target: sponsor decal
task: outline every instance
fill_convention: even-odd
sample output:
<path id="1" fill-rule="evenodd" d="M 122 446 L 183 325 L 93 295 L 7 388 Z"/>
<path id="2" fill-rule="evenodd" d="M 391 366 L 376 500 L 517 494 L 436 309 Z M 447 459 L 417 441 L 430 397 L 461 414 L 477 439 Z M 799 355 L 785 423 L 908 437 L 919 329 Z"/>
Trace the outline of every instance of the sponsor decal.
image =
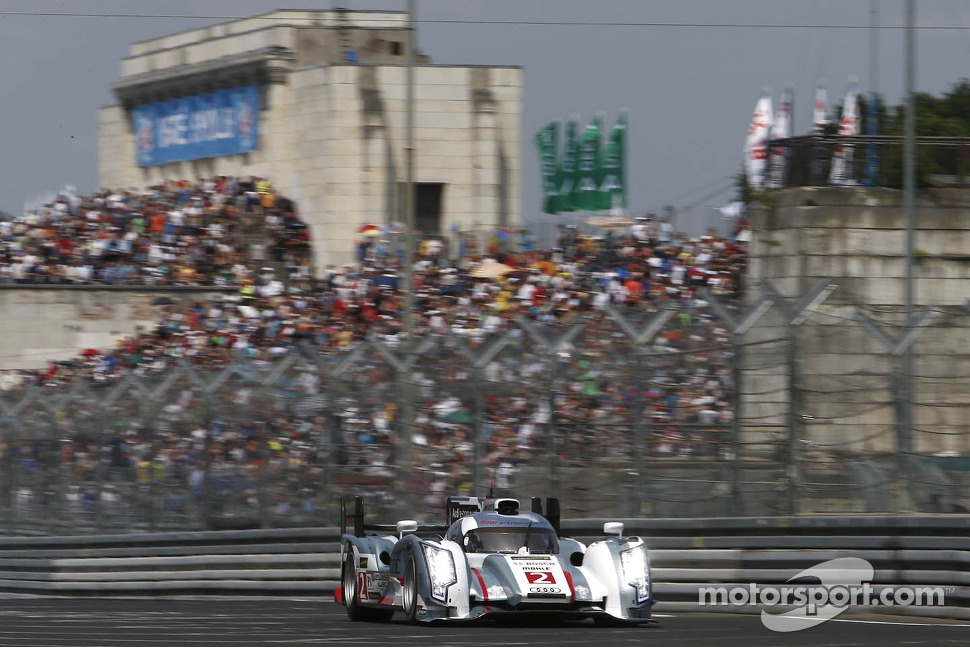
<path id="1" fill-rule="evenodd" d="M 388 573 L 379 572 L 375 573 L 360 572 L 358 575 L 358 588 L 362 599 L 381 599 L 384 595 L 388 586 L 390 578 Z"/>
<path id="2" fill-rule="evenodd" d="M 456 504 L 449 508 L 449 519 L 450 523 L 453 523 L 464 517 L 473 515 L 481 511 L 478 505 L 466 504 L 464 505 L 460 504 Z"/>
<path id="3" fill-rule="evenodd" d="M 507 596 L 505 588 L 500 585 L 492 585 L 487 590 L 486 601 L 493 600 L 499 600 L 506 599 Z"/>
<path id="4" fill-rule="evenodd" d="M 513 527 L 517 528 L 524 527 L 529 527 L 532 522 L 524 519 L 520 520 L 512 519 L 480 519 L 477 524 L 481 527 L 491 526 L 508 527 Z"/>

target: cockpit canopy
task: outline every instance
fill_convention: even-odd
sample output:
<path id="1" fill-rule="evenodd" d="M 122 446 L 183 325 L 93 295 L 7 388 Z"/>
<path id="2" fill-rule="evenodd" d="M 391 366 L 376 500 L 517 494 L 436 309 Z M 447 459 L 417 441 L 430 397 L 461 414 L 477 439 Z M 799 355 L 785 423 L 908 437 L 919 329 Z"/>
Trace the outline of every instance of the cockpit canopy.
<path id="1" fill-rule="evenodd" d="M 474 528 L 466 532 L 461 543 L 467 553 L 496 553 L 513 554 L 521 552 L 527 552 L 531 554 L 557 554 L 559 549 L 557 536 L 551 529 L 539 527 L 531 527 L 515 526 L 513 527 L 484 527 Z"/>

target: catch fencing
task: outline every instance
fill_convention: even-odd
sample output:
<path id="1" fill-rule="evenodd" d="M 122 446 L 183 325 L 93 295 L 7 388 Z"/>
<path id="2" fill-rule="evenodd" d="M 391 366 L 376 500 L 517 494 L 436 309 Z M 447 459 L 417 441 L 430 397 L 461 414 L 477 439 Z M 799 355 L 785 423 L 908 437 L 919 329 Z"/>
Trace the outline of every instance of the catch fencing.
<path id="1" fill-rule="evenodd" d="M 360 494 L 374 511 L 435 520 L 447 494 L 495 491 L 562 498 L 566 516 L 687 517 L 879 512 L 959 512 L 964 509 L 970 380 L 960 356 L 970 321 L 963 309 L 930 309 L 908 327 L 896 313 L 874 312 L 836 300 L 837 284 L 825 282 L 800 300 L 783 298 L 768 284 L 744 306 L 732 295 L 706 290 L 692 300 L 653 299 L 529 317 L 503 314 L 478 321 L 430 317 L 414 345 L 404 349 L 394 338 L 316 338 L 257 357 L 231 351 L 192 357 L 154 357 L 112 377 L 97 374 L 81 363 L 46 382 L 36 380 L 0 394 L 0 532 L 50 534 L 316 526 L 336 524 L 340 495 Z M 879 331 L 888 339 L 903 333 L 915 356 L 911 380 Z"/>

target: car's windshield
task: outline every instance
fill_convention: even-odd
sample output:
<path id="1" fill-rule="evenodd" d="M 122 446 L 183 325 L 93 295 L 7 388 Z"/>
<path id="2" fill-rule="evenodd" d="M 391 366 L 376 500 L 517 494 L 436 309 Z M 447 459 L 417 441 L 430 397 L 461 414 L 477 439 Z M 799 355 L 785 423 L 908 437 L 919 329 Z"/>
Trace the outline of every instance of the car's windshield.
<path id="1" fill-rule="evenodd" d="M 520 527 L 506 528 L 497 527 L 493 528 L 479 528 L 471 530 L 465 534 L 464 542 L 466 553 L 517 553 L 524 547 L 532 554 L 554 554 L 558 552 L 558 542 L 555 533 L 546 528 L 536 528 Z"/>

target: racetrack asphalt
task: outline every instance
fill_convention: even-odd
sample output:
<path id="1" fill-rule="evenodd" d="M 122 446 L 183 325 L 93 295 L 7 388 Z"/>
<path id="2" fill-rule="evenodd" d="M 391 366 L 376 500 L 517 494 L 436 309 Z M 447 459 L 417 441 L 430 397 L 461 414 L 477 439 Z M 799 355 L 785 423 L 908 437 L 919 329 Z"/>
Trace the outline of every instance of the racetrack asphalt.
<path id="1" fill-rule="evenodd" d="M 659 626 L 616 628 L 597 628 L 589 621 L 566 624 L 497 625 L 493 623 L 466 625 L 411 626 L 396 618 L 389 624 L 352 623 L 341 608 L 329 601 L 268 599 L 238 600 L 202 598 L 191 600 L 160 600 L 0 598 L 0 647 L 99 647 L 229 645 L 248 647 L 278 647 L 282 645 L 328 645 L 418 647 L 474 647 L 551 645 L 564 646 L 662 645 L 666 647 L 726 646 L 844 647 L 922 645 L 970 645 L 970 623 L 873 616 L 840 618 L 800 631 L 785 634 L 773 633 L 762 625 L 759 616 L 724 614 L 660 614 Z"/>

